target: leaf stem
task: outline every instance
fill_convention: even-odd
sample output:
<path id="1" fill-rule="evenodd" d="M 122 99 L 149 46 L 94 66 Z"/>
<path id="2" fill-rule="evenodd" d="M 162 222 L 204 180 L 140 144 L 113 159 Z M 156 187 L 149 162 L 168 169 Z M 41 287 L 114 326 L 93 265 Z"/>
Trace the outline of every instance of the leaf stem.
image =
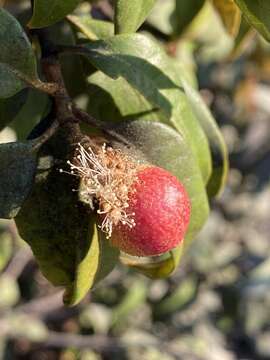
<path id="1" fill-rule="evenodd" d="M 72 104 L 72 110 L 74 115 L 81 121 L 100 130 L 106 135 L 122 143 L 123 144 L 130 146 L 131 144 L 122 136 L 111 128 L 114 125 L 108 122 L 104 123 L 103 122 L 96 119 L 92 116 L 86 112 L 80 109 L 74 104 Z"/>
<path id="2" fill-rule="evenodd" d="M 77 45 L 56 45 L 55 47 L 55 51 L 59 54 L 74 54 L 83 55 L 88 53 L 89 51 L 85 48 L 83 46 Z"/>

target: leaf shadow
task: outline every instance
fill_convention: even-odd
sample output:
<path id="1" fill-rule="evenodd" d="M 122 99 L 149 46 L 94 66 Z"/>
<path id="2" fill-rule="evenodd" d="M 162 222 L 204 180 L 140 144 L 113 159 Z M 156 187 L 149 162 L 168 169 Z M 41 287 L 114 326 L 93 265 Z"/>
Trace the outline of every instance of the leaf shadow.
<path id="1" fill-rule="evenodd" d="M 116 79 L 120 77 L 124 78 L 146 98 L 153 104 L 164 110 L 170 117 L 172 113 L 172 105 L 168 98 L 160 91 L 163 90 L 176 89 L 183 91 L 182 87 L 178 86 L 174 81 L 159 68 L 144 59 L 135 56 L 118 54 L 116 55 L 112 55 L 100 56 L 100 52 L 91 49 L 89 52 L 91 54 L 91 58 L 98 68 L 112 78 Z M 168 62 L 168 70 L 170 65 Z"/>
<path id="2" fill-rule="evenodd" d="M 141 119 L 150 115 L 156 115 L 160 110 L 157 106 L 150 109 L 139 111 L 129 113 L 131 114 L 123 115 L 120 111 L 115 99 L 113 97 L 110 92 L 99 86 L 95 84 L 88 84 L 88 90 L 89 98 L 87 106 L 87 111 L 93 116 L 101 121 L 108 122 L 119 122 L 132 120 Z"/>

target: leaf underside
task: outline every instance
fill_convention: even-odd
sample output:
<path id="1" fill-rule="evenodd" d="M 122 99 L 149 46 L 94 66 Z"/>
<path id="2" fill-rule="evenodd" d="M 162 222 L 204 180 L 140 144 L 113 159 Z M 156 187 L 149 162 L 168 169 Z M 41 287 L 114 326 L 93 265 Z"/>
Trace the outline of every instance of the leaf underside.
<path id="1" fill-rule="evenodd" d="M 26 87 L 27 80 L 32 81 L 37 81 L 37 75 L 35 56 L 30 43 L 24 31 L 18 21 L 4 9 L 0 7 L 0 76 L 1 80 L 0 85 L 0 98 L 5 98 L 10 97 Z"/>
<path id="2" fill-rule="evenodd" d="M 0 218 L 5 218 L 7 219 L 15 217 L 23 204 L 30 191 L 34 181 L 34 177 L 36 169 L 36 155 L 32 150 L 32 146 L 31 142 L 25 143 L 13 142 L 15 143 L 0 144 Z"/>

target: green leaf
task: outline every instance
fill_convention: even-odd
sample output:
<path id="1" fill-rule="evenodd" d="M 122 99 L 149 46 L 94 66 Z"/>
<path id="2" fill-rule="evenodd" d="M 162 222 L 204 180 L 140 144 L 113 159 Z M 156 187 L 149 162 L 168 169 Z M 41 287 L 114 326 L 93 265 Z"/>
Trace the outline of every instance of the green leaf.
<path id="1" fill-rule="evenodd" d="M 0 233 L 0 271 L 2 272 L 10 260 L 13 255 L 13 241 L 12 234 L 8 231 L 4 231 Z"/>
<path id="2" fill-rule="evenodd" d="M 222 135 L 216 123 L 216 122 L 208 108 L 200 96 L 198 92 L 191 87 L 186 80 L 183 79 L 182 82 L 185 92 L 196 115 L 198 120 L 201 124 L 204 130 L 208 137 L 209 142 L 213 159 L 213 171 L 208 183 L 207 186 L 208 195 L 211 197 L 218 195 L 224 188 L 228 173 L 228 157 L 227 148 Z"/>
<path id="3" fill-rule="evenodd" d="M 102 121 L 119 122 L 124 120 L 139 119 L 162 121 L 162 113 L 156 108 L 143 96 L 123 78 L 119 78 L 115 80 L 107 76 L 99 70 L 87 79 L 88 86 L 87 89 L 87 93 L 89 97 L 88 110 L 92 115 Z"/>
<path id="4" fill-rule="evenodd" d="M 164 255 L 157 257 L 151 258 L 147 258 L 147 261 L 142 261 L 142 258 L 129 257 L 122 255 L 120 259 L 122 263 L 142 273 L 148 277 L 152 279 L 157 279 L 166 278 L 173 273 L 178 266 L 182 257 L 184 248 L 184 241 L 180 246 L 174 249 L 168 253 Z"/>
<path id="5" fill-rule="evenodd" d="M 16 216 L 27 197 L 33 185 L 36 168 L 36 154 L 32 151 L 32 142 L 23 143 L 15 142 L 13 143 L 0 144 L 0 218 L 4 218 L 8 219 Z"/>
<path id="6" fill-rule="evenodd" d="M 79 302 L 96 282 L 102 278 L 102 270 L 104 276 L 110 271 L 117 261 L 117 251 L 110 248 L 108 243 L 104 244 L 97 236 L 92 213 L 88 206 L 79 201 L 78 192 L 71 189 L 79 189 L 79 179 L 71 175 L 59 172 L 59 168 L 66 166 L 66 158 L 72 156 L 72 145 L 68 140 L 68 134 L 65 129 L 61 129 L 50 141 L 48 145 L 44 146 L 40 155 L 40 162 L 39 171 L 36 176 L 35 184 L 30 195 L 15 220 L 21 237 L 30 245 L 34 254 L 45 277 L 56 286 L 64 286 L 66 290 L 64 300 L 66 304 L 73 305 Z M 104 268 L 103 259 L 111 264 L 106 266 L 107 273 Z"/>
<path id="7" fill-rule="evenodd" d="M 2 8 L 0 8 L 0 80 L 1 78 L 0 87 L 0 98 L 5 98 L 10 97 L 18 92 L 28 85 L 26 83 L 33 83 L 38 81 L 35 56 L 30 43 L 27 37 L 19 23 L 15 18 Z"/>
<path id="8" fill-rule="evenodd" d="M 150 13 L 147 19 L 147 23 L 148 23 L 153 27 L 163 33 L 167 35 L 171 35 L 173 32 L 173 25 L 171 21 L 171 17 L 175 9 L 175 0 L 156 0 L 156 3 L 153 9 Z"/>
<path id="9" fill-rule="evenodd" d="M 24 90 L 8 99 L 0 99 L 0 131 L 15 118 L 18 113 L 23 106 L 26 100 L 27 96 L 27 90 Z"/>
<path id="10" fill-rule="evenodd" d="M 171 314 L 182 309 L 186 305 L 193 300 L 196 295 L 198 288 L 198 283 L 197 279 L 193 276 L 189 276 L 182 282 L 180 284 L 173 292 L 173 293 L 164 299 L 158 304 L 154 308 L 154 313 L 156 316 L 163 317 Z"/>
<path id="11" fill-rule="evenodd" d="M 28 89 L 26 98 L 24 103 L 20 110 L 15 117 L 10 125 L 10 126 L 16 133 L 18 140 L 26 139 L 28 135 L 35 125 L 40 122 L 40 120 L 47 116 L 48 113 L 51 108 L 51 102 L 47 94 L 41 92 L 35 89 Z"/>
<path id="12" fill-rule="evenodd" d="M 98 233 L 98 238 L 100 251 L 99 262 L 99 266 L 98 270 L 95 275 L 94 281 L 93 282 L 93 286 L 95 286 L 98 282 L 102 280 L 113 270 L 119 259 L 120 254 L 119 250 L 115 247 L 112 247 L 109 242 L 104 233 L 104 232 L 100 231 L 98 227 L 97 235 Z"/>
<path id="13" fill-rule="evenodd" d="M 256 34 L 256 32 L 254 28 L 252 28 L 246 20 L 244 16 L 242 16 L 242 17 L 238 34 L 234 41 L 234 47 L 231 54 L 231 58 L 234 59 L 240 56 L 245 49 L 246 45 L 250 43 L 253 39 Z"/>
<path id="14" fill-rule="evenodd" d="M 146 282 L 141 279 L 136 279 L 132 285 L 127 289 L 127 292 L 120 303 L 112 309 L 112 326 L 114 326 L 121 322 L 135 310 L 146 301 L 148 290 Z"/>
<path id="15" fill-rule="evenodd" d="M 178 71 L 169 57 L 163 52 L 159 46 L 147 37 L 139 34 L 133 34 L 129 35 L 118 35 L 105 41 L 96 41 L 90 44 L 86 45 L 82 51 L 96 67 L 112 78 L 124 77 L 128 81 L 130 85 L 137 89 L 152 105 L 159 108 L 164 114 L 163 121 L 178 130 L 188 141 L 198 161 L 205 182 L 207 182 L 211 172 L 211 157 L 207 139 L 201 127 L 193 113 L 188 101 L 181 87 L 181 79 Z"/>
<path id="16" fill-rule="evenodd" d="M 186 37 L 194 41 L 198 44 L 200 44 L 199 48 L 196 49 L 196 53 L 201 61 L 209 63 L 210 62 L 223 60 L 228 57 L 230 53 L 233 46 L 233 38 L 228 34 L 223 25 L 221 21 L 220 17 L 214 9 L 210 1 L 206 1 L 205 4 L 200 12 L 192 22 L 187 30 Z"/>
<path id="17" fill-rule="evenodd" d="M 183 32 L 196 16 L 203 6 L 205 2 L 205 0 L 190 0 L 186 1 L 180 0 L 174 0 L 176 1 L 175 6 L 175 10 L 172 15 L 171 17 L 171 21 L 174 32 L 175 35 L 179 35 Z"/>
<path id="18" fill-rule="evenodd" d="M 88 238 L 90 245 L 86 250 L 77 245 L 76 252 L 76 256 L 75 260 L 77 265 L 75 269 L 75 278 L 71 285 L 67 286 L 63 298 L 64 303 L 67 305 L 74 305 L 78 303 L 86 294 L 91 287 L 93 280 L 98 269 L 99 263 L 99 246 L 98 239 L 96 231 L 93 226 L 94 232 L 92 236 Z"/>
<path id="19" fill-rule="evenodd" d="M 40 28 L 49 26 L 63 19 L 67 15 L 73 11 L 77 6 L 81 0 L 34 0 L 34 4 L 33 15 L 30 21 L 29 26 L 32 28 Z"/>
<path id="20" fill-rule="evenodd" d="M 270 4 L 268 0 L 234 0 L 239 7 L 243 13 L 250 25 L 257 29 L 260 33 L 266 40 L 270 41 Z"/>
<path id="21" fill-rule="evenodd" d="M 88 249 L 87 254 L 83 254 L 80 247 L 77 248 L 77 258 L 78 256 L 77 266 L 75 270 L 75 279 L 71 286 L 68 286 L 64 295 L 64 303 L 67 305 L 75 305 L 82 300 L 82 299 L 91 288 L 109 274 L 113 269 L 118 261 L 119 255 L 118 249 L 111 247 L 109 242 L 97 228 L 93 223 L 94 232 L 92 236 L 91 244 Z"/>
<path id="22" fill-rule="evenodd" d="M 161 167 L 167 170 L 177 177 L 185 187 L 190 197 L 192 210 L 190 222 L 185 239 L 185 244 L 187 244 L 194 238 L 205 222 L 208 216 L 208 202 L 200 170 L 188 143 L 183 136 L 170 127 L 162 123 L 143 120 L 125 122 L 120 124 L 114 129 L 119 133 L 143 155 L 139 157 L 145 158 L 148 162 Z"/>
<path id="23" fill-rule="evenodd" d="M 131 33 L 135 32 L 141 25 L 145 20 L 150 11 L 154 5 L 156 0 L 115 0 L 115 16 L 114 20 L 115 24 L 115 34 L 126 33 Z"/>
<path id="24" fill-rule="evenodd" d="M 69 148 L 64 138 L 65 131 L 62 131 L 52 138 L 47 146 L 44 146 L 38 162 L 49 165 L 40 168 L 36 175 L 35 184 L 30 195 L 15 220 L 21 237 L 30 245 L 45 277 L 55 285 L 60 286 L 70 286 L 75 279 L 75 268 L 77 260 L 77 249 L 79 245 L 82 253 L 86 255 L 90 247 L 93 230 L 90 213 L 84 205 L 78 202 L 78 193 L 71 190 L 78 188 L 78 180 L 70 175 L 59 173 L 59 167 L 65 166 L 65 158 Z M 51 166 L 56 160 L 58 164 Z M 57 151 L 57 143 L 59 148 Z"/>
<path id="25" fill-rule="evenodd" d="M 75 54 L 69 54 L 67 57 L 60 56 L 61 71 L 63 76 L 65 85 L 67 89 L 68 94 L 73 98 L 84 92 L 85 88 L 85 75 L 84 70 L 82 64 L 83 59 Z M 46 35 L 47 39 L 53 43 L 57 42 L 59 44 L 66 46 L 72 46 L 76 45 L 77 41 L 76 36 L 72 27 L 66 21 L 62 21 L 46 29 Z M 76 71 L 73 70 L 76 69 Z"/>
<path id="26" fill-rule="evenodd" d="M 215 8 L 219 14 L 221 18 L 225 28 L 229 34 L 235 37 L 238 33 L 240 27 L 241 19 L 241 13 L 239 9 L 235 3 L 234 0 L 213 0 L 213 4 Z"/>
<path id="27" fill-rule="evenodd" d="M 114 27 L 112 23 L 111 22 L 93 19 L 90 15 L 88 15 L 84 14 L 80 16 L 70 15 L 67 18 L 76 28 L 78 30 L 85 35 L 88 39 L 92 40 L 105 39 L 114 35 Z"/>

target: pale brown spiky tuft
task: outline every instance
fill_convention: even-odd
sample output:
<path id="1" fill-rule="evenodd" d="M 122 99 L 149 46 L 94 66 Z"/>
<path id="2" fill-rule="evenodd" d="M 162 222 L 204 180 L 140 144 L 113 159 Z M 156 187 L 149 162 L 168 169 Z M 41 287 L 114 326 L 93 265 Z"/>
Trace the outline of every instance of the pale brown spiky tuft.
<path id="1" fill-rule="evenodd" d="M 79 143 L 76 150 L 77 154 L 73 161 L 67 161 L 71 169 L 69 173 L 73 175 L 78 176 L 82 179 L 83 189 L 80 194 L 84 201 L 93 204 L 95 199 L 98 204 L 98 208 L 97 213 L 102 216 L 102 222 L 99 226 L 109 239 L 112 235 L 113 227 L 120 223 L 132 229 L 136 224 L 133 218 L 134 214 L 128 212 L 129 202 L 129 197 L 132 193 L 132 185 L 136 180 L 136 176 L 138 165 L 120 150 L 116 150 L 104 144 L 100 149 L 95 147 L 95 151 L 90 147 L 85 148 Z"/>

